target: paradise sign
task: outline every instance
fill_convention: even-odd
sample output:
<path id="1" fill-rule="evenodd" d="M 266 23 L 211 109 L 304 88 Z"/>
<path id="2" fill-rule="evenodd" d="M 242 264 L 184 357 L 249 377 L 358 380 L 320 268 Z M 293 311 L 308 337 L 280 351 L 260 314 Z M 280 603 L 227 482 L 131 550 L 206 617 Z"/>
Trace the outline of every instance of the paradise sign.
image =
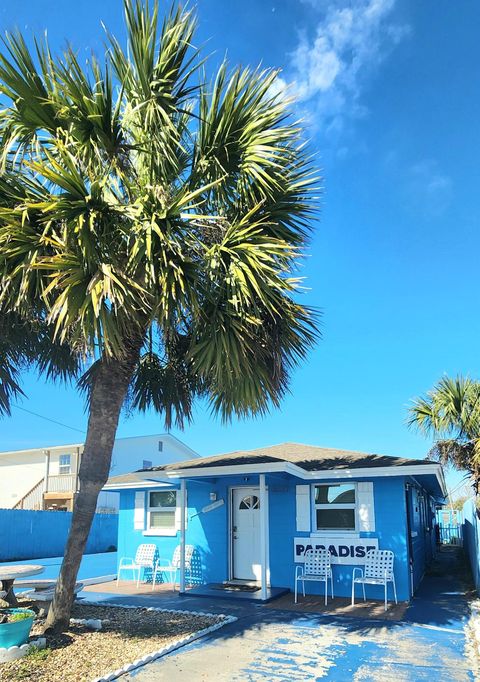
<path id="1" fill-rule="evenodd" d="M 305 560 L 305 552 L 311 549 L 327 549 L 330 551 L 332 564 L 348 565 L 349 564 L 356 565 L 365 564 L 366 553 L 371 549 L 378 549 L 378 538 L 358 538 L 352 539 L 345 537 L 305 537 L 303 538 L 294 538 L 294 559 L 296 563 L 303 563 Z"/>

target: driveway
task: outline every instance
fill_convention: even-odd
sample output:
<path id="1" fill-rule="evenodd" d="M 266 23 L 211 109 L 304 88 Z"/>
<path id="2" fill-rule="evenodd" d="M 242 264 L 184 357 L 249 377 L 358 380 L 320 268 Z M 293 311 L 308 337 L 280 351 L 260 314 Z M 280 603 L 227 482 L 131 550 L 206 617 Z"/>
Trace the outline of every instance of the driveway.
<path id="1" fill-rule="evenodd" d="M 156 682 L 178 680 L 228 682 L 288 682 L 322 680 L 370 682 L 417 682 L 425 680 L 437 682 L 463 682 L 474 679 L 464 652 L 465 640 L 463 629 L 467 618 L 471 584 L 456 553 L 442 553 L 425 580 L 402 621 L 379 621 L 314 614 L 302 615 L 297 612 L 276 610 L 270 607 L 222 602 L 199 603 L 193 598 L 182 598 L 182 608 L 224 611 L 237 615 L 238 620 L 204 639 L 144 667 L 129 675 L 133 682 Z"/>
<path id="2" fill-rule="evenodd" d="M 270 611 L 246 616 L 219 631 L 218 634 L 149 665 L 130 675 L 137 682 L 153 682 L 177 680 L 229 682 L 285 682 L 322 680 L 349 681 L 377 681 L 416 682 L 422 680 L 445 682 L 474 680 L 464 656 L 464 638 L 462 629 L 446 628 L 430 628 L 414 624 L 366 623 L 344 618 L 339 622 L 319 616 L 299 617 L 290 613 Z"/>

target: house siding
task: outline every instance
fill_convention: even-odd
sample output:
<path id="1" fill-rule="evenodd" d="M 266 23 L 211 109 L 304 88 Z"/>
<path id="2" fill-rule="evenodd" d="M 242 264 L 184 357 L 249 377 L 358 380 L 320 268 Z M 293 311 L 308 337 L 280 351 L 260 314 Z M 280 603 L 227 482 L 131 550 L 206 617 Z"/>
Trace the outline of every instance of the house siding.
<path id="1" fill-rule="evenodd" d="M 372 480 L 375 512 L 375 531 L 358 533 L 360 538 L 377 538 L 379 548 L 392 550 L 395 555 L 395 573 L 398 598 L 404 601 L 411 597 L 409 558 L 412 552 L 414 570 L 414 586 L 417 586 L 424 572 L 426 562 L 435 549 L 431 534 L 427 535 L 421 516 L 412 507 L 409 511 L 413 530 L 417 535 L 409 546 L 407 519 L 406 477 L 357 478 L 348 480 Z M 258 476 L 246 477 L 228 476 L 211 480 L 187 481 L 188 524 L 186 534 L 186 542 L 196 547 L 199 558 L 195 579 L 199 582 L 220 582 L 229 579 L 229 497 L 232 486 L 257 486 Z M 270 581 L 273 586 L 294 588 L 294 537 L 316 538 L 309 533 L 296 530 L 296 486 L 298 479 L 285 475 L 267 475 L 269 514 L 269 549 Z M 134 529 L 135 489 L 121 491 L 119 522 L 119 556 L 134 556 L 139 544 L 149 542 L 156 543 L 162 563 L 171 560 L 175 548 L 179 542 L 179 533 L 174 537 L 151 536 Z M 333 565 L 335 596 L 349 597 L 351 592 L 352 565 Z M 223 499 L 226 504 L 208 513 L 201 513 L 201 509 L 210 503 L 210 492 L 216 493 L 217 500 Z M 367 597 L 383 598 L 382 587 L 367 586 Z M 311 593 L 323 593 L 323 586 L 312 584 L 308 586 Z M 430 501 L 424 490 L 415 487 L 416 495 L 423 494 Z M 319 479 L 311 483 L 329 482 Z M 427 542 L 430 553 L 426 551 Z"/>
<path id="2" fill-rule="evenodd" d="M 392 550 L 395 555 L 395 573 L 398 595 L 401 600 L 409 599 L 407 536 L 406 538 L 404 477 L 394 478 L 375 479 L 373 484 L 376 528 L 374 532 L 359 532 L 360 538 L 378 538 L 379 548 Z M 270 563 L 272 584 L 294 588 L 293 580 L 295 569 L 293 546 L 293 537 L 310 538 L 310 533 L 297 531 L 295 527 L 295 483 L 289 485 L 281 492 L 276 492 L 274 485 L 269 499 L 270 519 Z M 351 595 L 351 580 L 353 565 L 333 565 L 335 595 L 347 597 Z M 367 593 L 376 598 L 381 598 L 381 590 L 373 586 L 367 586 Z M 315 584 L 309 586 L 310 593 L 323 593 L 323 586 Z M 319 479 L 313 483 L 326 482 Z"/>

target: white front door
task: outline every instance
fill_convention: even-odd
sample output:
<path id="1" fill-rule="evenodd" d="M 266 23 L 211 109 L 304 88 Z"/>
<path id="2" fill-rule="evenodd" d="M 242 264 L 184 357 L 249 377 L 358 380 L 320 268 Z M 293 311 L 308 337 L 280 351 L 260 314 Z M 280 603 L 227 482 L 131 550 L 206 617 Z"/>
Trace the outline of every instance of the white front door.
<path id="1" fill-rule="evenodd" d="M 260 524 L 260 504 L 258 488 L 251 488 L 244 487 L 233 489 L 232 500 L 232 542 L 233 578 L 247 580 L 261 580 Z"/>

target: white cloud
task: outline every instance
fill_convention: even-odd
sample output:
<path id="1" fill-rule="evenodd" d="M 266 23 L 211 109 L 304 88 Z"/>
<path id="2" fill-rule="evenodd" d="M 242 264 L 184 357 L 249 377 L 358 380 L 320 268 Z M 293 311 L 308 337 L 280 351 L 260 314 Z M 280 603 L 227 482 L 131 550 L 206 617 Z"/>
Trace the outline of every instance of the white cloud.
<path id="1" fill-rule="evenodd" d="M 409 170 L 407 185 L 407 192 L 414 209 L 420 209 L 427 217 L 434 218 L 440 217 L 447 209 L 451 204 L 453 197 L 453 184 L 451 178 L 440 170 L 436 161 L 431 159 L 427 159 L 414 164 Z"/>
<path id="2" fill-rule="evenodd" d="M 332 134 L 342 132 L 348 120 L 364 116 L 367 110 L 361 99 L 363 88 L 368 78 L 392 48 L 400 42 L 409 32 L 409 26 L 395 24 L 391 17 L 396 0 L 338 0 L 328 3 L 328 11 L 322 11 L 326 4 L 324 0 L 303 0 L 319 12 L 319 19 L 312 34 L 300 33 L 298 45 L 290 56 L 290 61 L 286 71 L 286 81 L 291 82 L 292 90 L 308 112 L 309 119 L 326 132 Z"/>

